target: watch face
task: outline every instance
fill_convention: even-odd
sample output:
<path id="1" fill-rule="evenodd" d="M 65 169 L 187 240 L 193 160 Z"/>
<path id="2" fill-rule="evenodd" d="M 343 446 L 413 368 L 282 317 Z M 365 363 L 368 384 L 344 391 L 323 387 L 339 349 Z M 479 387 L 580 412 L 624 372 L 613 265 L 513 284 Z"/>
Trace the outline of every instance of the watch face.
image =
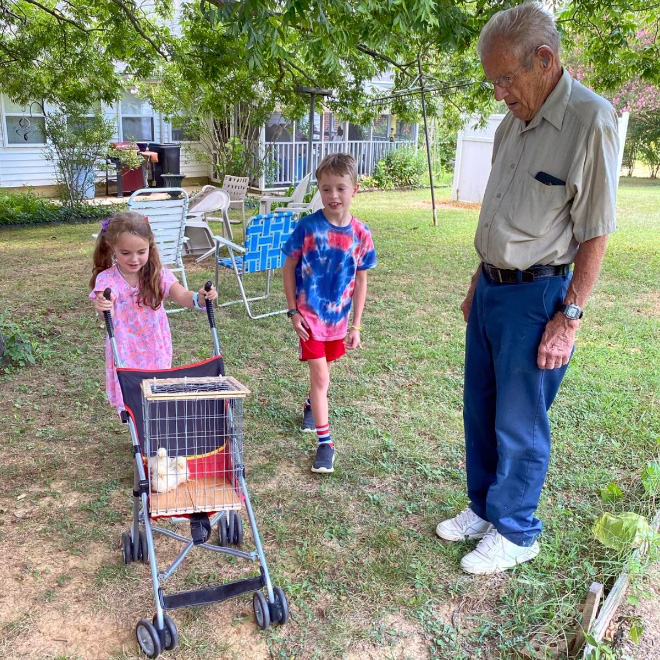
<path id="1" fill-rule="evenodd" d="M 580 307 L 576 305 L 565 305 L 562 311 L 565 316 L 569 319 L 573 320 L 577 320 L 582 317 L 583 313 Z"/>

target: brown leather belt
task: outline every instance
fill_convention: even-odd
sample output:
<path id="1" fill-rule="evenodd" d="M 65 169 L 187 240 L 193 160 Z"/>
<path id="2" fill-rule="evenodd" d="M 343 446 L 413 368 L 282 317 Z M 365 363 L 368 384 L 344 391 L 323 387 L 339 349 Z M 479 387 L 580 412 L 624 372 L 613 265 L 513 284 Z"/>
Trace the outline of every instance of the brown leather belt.
<path id="1" fill-rule="evenodd" d="M 560 276 L 566 276 L 570 271 L 570 264 L 558 265 L 534 265 L 525 270 L 503 269 L 498 268 L 483 262 L 482 266 L 484 273 L 494 282 L 510 284 L 527 283 L 539 279 Z"/>

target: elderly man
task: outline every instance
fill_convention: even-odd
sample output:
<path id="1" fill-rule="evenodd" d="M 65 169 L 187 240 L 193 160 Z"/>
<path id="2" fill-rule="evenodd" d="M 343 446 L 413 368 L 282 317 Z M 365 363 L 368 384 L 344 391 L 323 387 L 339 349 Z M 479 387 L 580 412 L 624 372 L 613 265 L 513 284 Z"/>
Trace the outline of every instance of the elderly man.
<path id="1" fill-rule="evenodd" d="M 535 515 L 549 462 L 551 440 L 547 413 L 557 392 L 571 356 L 582 311 L 597 278 L 606 247 L 607 235 L 615 229 L 615 204 L 617 184 L 617 120 L 611 104 L 574 80 L 562 67 L 559 56 L 559 36 L 552 17 L 539 2 L 529 2 L 495 14 L 481 32 L 478 49 L 485 75 L 493 86 L 495 98 L 506 102 L 509 111 L 495 134 L 492 167 L 476 232 L 475 247 L 481 261 L 461 308 L 467 324 L 464 403 L 467 483 L 470 506 L 456 517 L 439 523 L 435 532 L 444 540 L 481 539 L 475 550 L 463 557 L 460 564 L 466 572 L 480 574 L 499 572 L 537 557 L 542 523 Z"/>

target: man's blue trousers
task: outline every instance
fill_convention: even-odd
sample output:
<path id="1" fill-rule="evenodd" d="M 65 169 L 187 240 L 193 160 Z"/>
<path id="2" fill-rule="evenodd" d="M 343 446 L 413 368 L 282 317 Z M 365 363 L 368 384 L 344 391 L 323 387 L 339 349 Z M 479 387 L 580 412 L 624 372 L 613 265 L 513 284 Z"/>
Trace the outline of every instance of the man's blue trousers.
<path id="1" fill-rule="evenodd" d="M 571 275 L 542 278 L 527 283 L 511 284 L 497 283 L 482 271 L 476 286 L 467 326 L 464 401 L 464 416 L 468 494 L 472 510 L 482 518 L 491 522 L 503 536 L 517 545 L 530 546 L 542 530 L 542 523 L 535 515 L 549 462 L 551 439 L 547 414 L 567 368 L 544 370 L 537 368 L 537 351 L 546 325 L 564 299 Z"/>

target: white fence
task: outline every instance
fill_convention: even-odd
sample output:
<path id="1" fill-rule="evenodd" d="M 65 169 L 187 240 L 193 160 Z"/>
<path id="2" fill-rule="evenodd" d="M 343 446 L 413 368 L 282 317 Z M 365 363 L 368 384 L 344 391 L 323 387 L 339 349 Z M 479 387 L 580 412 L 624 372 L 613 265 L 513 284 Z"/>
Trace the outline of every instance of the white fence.
<path id="1" fill-rule="evenodd" d="M 293 185 L 309 172 L 307 158 L 309 146 L 307 142 L 287 143 L 265 143 L 265 171 L 260 180 L 260 186 L 261 190 Z M 410 141 L 348 141 L 316 142 L 312 143 L 312 155 L 311 170 L 313 174 L 319 163 L 327 154 L 340 152 L 349 153 L 355 158 L 358 168 L 358 175 L 372 176 L 376 163 L 384 157 L 389 151 L 403 147 L 413 147 L 414 143 Z"/>

